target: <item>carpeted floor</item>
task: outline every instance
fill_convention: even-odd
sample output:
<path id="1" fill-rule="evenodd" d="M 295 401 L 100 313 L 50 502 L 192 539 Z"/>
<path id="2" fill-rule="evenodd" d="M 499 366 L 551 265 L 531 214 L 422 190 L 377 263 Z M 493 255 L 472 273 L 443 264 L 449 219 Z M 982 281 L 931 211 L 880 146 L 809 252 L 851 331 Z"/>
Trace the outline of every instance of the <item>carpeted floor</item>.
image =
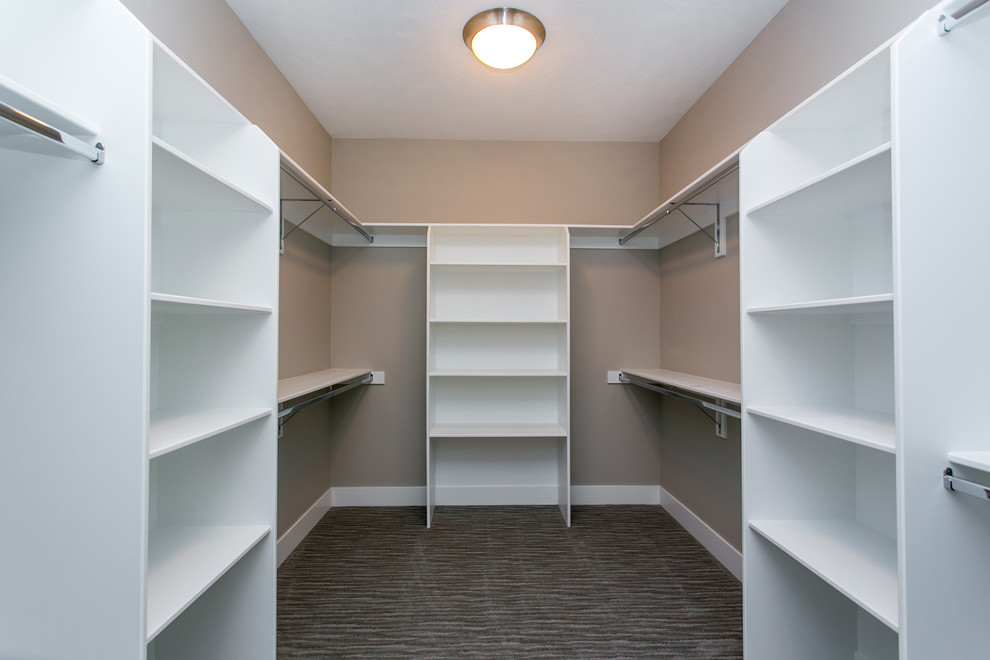
<path id="1" fill-rule="evenodd" d="M 572 528 L 566 528 L 556 507 L 437 507 L 432 529 L 426 529 L 424 508 L 333 508 L 278 570 L 278 658 L 386 657 L 393 658 L 580 658 L 742 658 L 741 585 L 659 506 L 590 506 L 572 508 Z"/>

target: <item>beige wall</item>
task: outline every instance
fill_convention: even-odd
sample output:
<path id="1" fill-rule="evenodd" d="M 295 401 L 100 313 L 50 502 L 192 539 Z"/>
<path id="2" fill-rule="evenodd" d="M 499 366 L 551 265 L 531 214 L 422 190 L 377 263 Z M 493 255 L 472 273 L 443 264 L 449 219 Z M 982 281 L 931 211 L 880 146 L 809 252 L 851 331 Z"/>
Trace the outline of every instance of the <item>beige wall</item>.
<path id="1" fill-rule="evenodd" d="M 660 142 L 659 179 L 662 199 L 668 199 L 828 82 L 901 30 L 934 4 L 934 0 L 791 0 Z"/>
<path id="2" fill-rule="evenodd" d="M 586 224 L 633 224 L 660 203 L 656 182 L 658 174 L 655 143 L 628 143 L 520 142 L 375 139 L 335 139 L 333 153 L 333 193 L 364 222 L 428 223 L 438 222 Z"/>
<path id="3" fill-rule="evenodd" d="M 656 294 L 660 272 L 658 252 L 652 251 L 578 249 L 571 251 L 571 373 L 572 485 L 657 485 L 661 475 L 661 448 L 658 431 L 657 395 L 642 389 L 607 383 L 607 371 L 636 366 L 655 366 L 659 359 L 658 331 L 660 320 L 660 304 Z"/>
<path id="4" fill-rule="evenodd" d="M 285 152 L 325 187 L 330 188 L 331 138 L 226 3 L 222 0 L 121 0 L 123 4 L 161 41 L 251 121 L 259 126 Z"/>
<path id="5" fill-rule="evenodd" d="M 728 239 L 725 258 L 714 259 L 712 240 L 698 232 L 662 250 L 659 259 L 659 365 L 664 368 L 734 382 L 740 382 L 739 224 L 737 215 L 727 221 Z M 737 420 L 730 420 L 728 439 L 716 437 L 713 422 L 691 404 L 664 398 L 659 429 L 662 460 L 660 484 L 736 548 L 741 549 L 741 487 L 740 426 Z"/>

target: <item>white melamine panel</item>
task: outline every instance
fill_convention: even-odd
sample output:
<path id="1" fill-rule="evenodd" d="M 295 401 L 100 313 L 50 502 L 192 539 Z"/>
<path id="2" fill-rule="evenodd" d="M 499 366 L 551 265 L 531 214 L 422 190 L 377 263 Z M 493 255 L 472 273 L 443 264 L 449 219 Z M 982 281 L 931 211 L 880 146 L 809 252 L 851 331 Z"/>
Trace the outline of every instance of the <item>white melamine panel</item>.
<path id="1" fill-rule="evenodd" d="M 454 438 L 432 439 L 437 468 L 434 476 L 437 489 L 437 504 L 490 504 L 557 504 L 558 456 L 558 438 L 501 438 Z M 472 498 L 472 490 L 476 493 L 480 499 Z M 492 497 L 502 497 L 498 501 Z"/>
<path id="2" fill-rule="evenodd" d="M 271 341 L 271 325 L 275 322 L 271 314 L 236 311 L 232 313 L 173 314 L 155 313 L 152 317 L 151 348 L 151 408 L 168 417 L 204 412 L 214 408 L 245 407 L 270 407 L 274 404 L 275 384 L 271 363 L 243 359 L 244 355 L 264 355 L 274 350 Z M 271 379 L 270 387 L 265 383 Z"/>
<path id="3" fill-rule="evenodd" d="M 561 227 L 509 227 L 491 226 L 453 227 L 433 226 L 430 230 L 430 241 L 429 258 L 431 263 L 474 264 L 564 264 L 568 263 L 566 232 Z"/>
<path id="4" fill-rule="evenodd" d="M 814 300 L 804 302 L 762 307 L 750 307 L 745 311 L 750 314 L 784 313 L 803 314 L 864 314 L 892 316 L 893 306 L 893 294 L 879 294 L 875 295 L 830 299 Z"/>
<path id="5" fill-rule="evenodd" d="M 448 267 L 432 270 L 428 317 L 432 320 L 449 321 L 552 321 L 567 319 L 568 301 L 565 268 L 557 267 Z"/>
<path id="6" fill-rule="evenodd" d="M 212 585 L 254 546 L 272 531 L 266 526 L 228 526 L 224 527 L 172 527 L 153 530 L 149 539 L 147 637 L 150 642 L 198 597 Z"/>
<path id="7" fill-rule="evenodd" d="M 494 325 L 476 324 L 432 324 L 431 329 L 430 369 L 449 371 L 474 370 L 565 370 L 567 363 L 566 324 L 498 324 Z"/>
<path id="8" fill-rule="evenodd" d="M 164 416 L 158 411 L 152 412 L 149 428 L 149 458 L 153 458 L 268 416 L 272 415 L 272 410 L 268 408 L 257 408 L 253 409 L 215 409 L 196 414 L 173 417 Z"/>
<path id="9" fill-rule="evenodd" d="M 952 451 L 948 453 L 947 458 L 949 463 L 966 467 L 985 472 L 990 472 L 990 451 L 983 450 L 981 451 Z"/>
<path id="10" fill-rule="evenodd" d="M 271 307 L 275 283 L 265 269 L 257 268 L 257 264 L 271 249 L 271 244 L 278 241 L 275 225 L 268 221 L 270 213 L 262 211 L 250 213 L 191 212 L 157 213 L 152 219 L 151 291 L 166 294 L 238 302 Z"/>
<path id="11" fill-rule="evenodd" d="M 750 413 L 880 450 L 893 453 L 895 449 L 895 430 L 893 414 L 876 412 L 848 407 L 842 408 L 795 406 L 748 406 L 746 410 Z"/>
<path id="12" fill-rule="evenodd" d="M 198 314 L 206 315 L 227 314 L 252 314 L 265 315 L 273 313 L 271 307 L 246 304 L 221 300 L 214 300 L 159 293 L 152 293 L 150 297 L 152 304 L 152 313 L 161 318 L 173 315 Z"/>
<path id="13" fill-rule="evenodd" d="M 431 378 L 430 388 L 432 399 L 429 412 L 431 434 L 455 435 L 461 430 L 475 429 L 465 435 L 491 434 L 497 429 L 499 433 L 518 436 L 530 431 L 535 435 L 566 434 L 566 377 L 460 377 L 456 378 Z"/>
<path id="14" fill-rule="evenodd" d="M 58 109 L 39 117 L 71 133 L 92 134 L 106 145 L 106 163 L 98 166 L 63 150 L 39 147 L 38 153 L 0 147 L 0 195 L 3 254 L 0 265 L 0 416 L 3 420 L 0 471 L 0 658 L 140 659 L 144 646 L 144 561 L 147 466 L 147 291 L 145 255 L 150 234 L 146 225 L 150 55 L 148 34 L 117 0 L 47 0 L 43 2 L 4 2 L 0 30 L 0 59 L 3 76 Z"/>
<path id="15" fill-rule="evenodd" d="M 896 632 L 898 625 L 897 553 L 895 540 L 864 525 L 848 520 L 750 520 L 750 527 L 765 537 L 816 575 Z"/>
<path id="16" fill-rule="evenodd" d="M 153 83 L 154 87 L 153 116 L 155 127 L 170 124 L 230 124 L 243 126 L 248 123 L 246 119 L 194 72 L 159 42 L 155 41 L 153 45 Z"/>
<path id="17" fill-rule="evenodd" d="M 218 173 L 213 171 L 159 138 L 153 138 L 153 172 L 152 208 L 155 214 L 170 211 L 196 211 L 245 212 L 272 211 L 272 205 L 254 192 L 241 187 Z"/>
<path id="18" fill-rule="evenodd" d="M 902 586 L 904 593 L 901 657 L 919 659 L 947 656 L 974 658 L 985 656 L 990 645 L 990 628 L 986 622 L 987 587 L 990 583 L 990 507 L 986 501 L 943 489 L 940 478 L 950 452 L 989 452 L 990 442 L 984 418 L 990 360 L 987 341 L 990 313 L 983 287 L 990 277 L 990 264 L 982 248 L 990 241 L 985 199 L 990 133 L 987 123 L 990 94 L 990 5 L 984 5 L 944 37 L 936 36 L 937 9 L 927 13 L 894 47 L 894 115 L 896 208 L 894 229 L 900 243 L 895 282 L 899 371 L 898 418 L 903 529 Z M 986 474 L 970 469 L 969 479 L 990 484 Z M 965 473 L 965 466 L 953 465 L 957 475 Z"/>
<path id="19" fill-rule="evenodd" d="M 888 48 L 882 48 L 849 72 L 787 115 L 749 143 L 746 149 L 752 158 L 758 159 L 762 164 L 758 176 L 750 179 L 750 172 L 742 172 L 747 181 L 746 187 L 757 202 L 768 200 L 808 181 L 815 179 L 847 162 L 890 142 L 890 61 Z"/>
<path id="20" fill-rule="evenodd" d="M 197 598 L 148 645 L 148 660 L 242 660 L 246 658 L 270 659 L 276 657 L 275 642 L 272 623 L 275 619 L 274 578 L 274 565 L 268 553 L 274 545 L 274 533 L 265 536 Z"/>
<path id="21" fill-rule="evenodd" d="M 783 405 L 819 408 L 856 408 L 888 414 L 893 414 L 893 328 L 887 315 L 811 315 L 785 313 L 752 315 L 748 324 L 748 358 L 760 366 L 747 373 L 747 404 L 758 407 Z"/>

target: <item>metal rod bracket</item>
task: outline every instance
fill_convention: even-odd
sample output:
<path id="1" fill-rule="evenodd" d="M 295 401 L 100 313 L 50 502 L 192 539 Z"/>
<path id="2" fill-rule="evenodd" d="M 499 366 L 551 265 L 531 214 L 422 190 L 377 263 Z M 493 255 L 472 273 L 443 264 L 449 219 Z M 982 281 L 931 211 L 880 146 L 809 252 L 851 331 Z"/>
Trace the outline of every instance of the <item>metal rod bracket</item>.
<path id="1" fill-rule="evenodd" d="M 618 378 L 621 383 L 633 385 L 656 392 L 660 394 L 685 401 L 694 405 L 707 416 L 715 422 L 715 432 L 718 437 L 727 438 L 727 417 L 741 418 L 741 412 L 727 407 L 725 400 L 717 399 L 713 402 L 702 399 L 690 393 L 684 392 L 674 388 L 647 381 L 620 371 Z M 715 413 L 714 419 L 708 414 L 707 409 Z"/>
<path id="2" fill-rule="evenodd" d="M 951 467 L 946 467 L 943 472 L 943 485 L 945 489 L 973 496 L 985 501 L 990 501 L 990 487 L 974 482 L 955 477 Z"/>

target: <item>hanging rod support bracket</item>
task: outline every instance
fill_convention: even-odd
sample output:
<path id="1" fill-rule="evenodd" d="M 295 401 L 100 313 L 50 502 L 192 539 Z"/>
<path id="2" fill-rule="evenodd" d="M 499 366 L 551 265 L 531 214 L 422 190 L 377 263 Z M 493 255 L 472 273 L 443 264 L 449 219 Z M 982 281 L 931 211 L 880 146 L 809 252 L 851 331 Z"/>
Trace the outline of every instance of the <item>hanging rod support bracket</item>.
<path id="1" fill-rule="evenodd" d="M 951 467 L 946 467 L 943 472 L 943 485 L 945 489 L 973 496 L 985 501 L 990 501 L 990 487 L 974 482 L 955 477 Z"/>
<path id="2" fill-rule="evenodd" d="M 281 214 L 281 201 L 307 201 L 322 204 L 318 208 L 299 223 L 295 224 L 294 228 L 288 232 L 280 234 L 280 250 L 284 251 L 284 239 L 322 208 L 326 207 L 350 226 L 370 243 L 374 244 L 374 237 L 366 232 L 356 219 L 352 219 L 349 214 L 332 196 L 325 200 L 300 179 L 282 163 L 279 168 L 315 198 L 311 199 L 284 199 L 280 201 L 280 216 Z"/>
<path id="3" fill-rule="evenodd" d="M 367 373 L 339 384 L 339 386 L 333 386 L 327 391 L 315 396 L 283 409 L 279 409 L 277 417 L 279 438 L 281 436 L 283 425 L 297 413 L 303 409 L 334 397 L 351 390 L 362 385 L 371 384 L 374 380 L 374 373 Z"/>
<path id="4" fill-rule="evenodd" d="M 727 417 L 741 418 L 741 412 L 727 407 L 724 400 L 716 399 L 714 403 L 680 390 L 644 380 L 620 371 L 618 378 L 621 383 L 633 385 L 656 392 L 660 394 L 685 401 L 694 405 L 713 421 L 716 427 L 715 431 L 718 437 L 727 438 Z M 714 418 L 709 414 L 709 410 L 715 413 Z"/>

